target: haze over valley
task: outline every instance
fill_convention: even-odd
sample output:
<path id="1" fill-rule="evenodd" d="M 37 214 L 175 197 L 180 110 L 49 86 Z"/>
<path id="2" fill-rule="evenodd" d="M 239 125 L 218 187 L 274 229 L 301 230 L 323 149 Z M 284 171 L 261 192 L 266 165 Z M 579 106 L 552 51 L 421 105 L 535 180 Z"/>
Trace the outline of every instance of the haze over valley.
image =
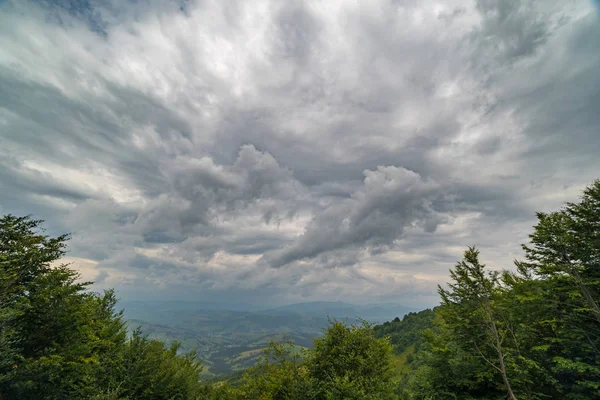
<path id="1" fill-rule="evenodd" d="M 382 323 L 404 315 L 409 312 L 419 310 L 391 304 L 355 305 L 342 302 L 319 302 L 292 304 L 269 309 L 252 308 L 242 305 L 202 302 L 121 301 L 118 306 L 123 307 L 130 331 L 140 326 L 142 331 L 151 337 L 169 342 L 177 340 L 182 343 L 181 352 L 197 350 L 199 358 L 206 367 L 203 371 L 204 376 L 224 376 L 241 371 L 255 364 L 263 355 L 263 351 L 271 341 L 282 342 L 290 341 L 300 348 L 312 348 L 314 339 L 320 337 L 330 321 L 335 319 L 349 323 L 359 323 L 361 319 L 374 323 Z"/>

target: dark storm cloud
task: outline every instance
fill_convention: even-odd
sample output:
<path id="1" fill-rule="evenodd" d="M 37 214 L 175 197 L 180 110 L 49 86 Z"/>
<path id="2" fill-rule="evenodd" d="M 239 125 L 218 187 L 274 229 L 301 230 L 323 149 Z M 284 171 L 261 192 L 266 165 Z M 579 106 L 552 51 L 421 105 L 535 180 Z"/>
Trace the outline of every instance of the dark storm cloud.
<path id="1" fill-rule="evenodd" d="M 311 258 L 328 251 L 355 246 L 361 248 L 366 245 L 376 247 L 389 245 L 402 234 L 404 227 L 409 224 L 421 224 L 427 232 L 432 232 L 443 219 L 430 205 L 434 196 L 440 196 L 439 186 L 434 182 L 423 181 L 419 175 L 411 171 L 395 167 L 380 167 L 375 171 L 365 171 L 364 190 L 353 194 L 352 199 L 342 204 L 335 203 L 322 212 L 308 225 L 304 234 L 292 245 L 265 255 L 266 260 L 272 265 L 281 266 L 302 258 Z"/>
<path id="2" fill-rule="evenodd" d="M 79 202 L 89 198 L 94 195 L 92 191 L 86 191 L 85 188 L 75 188 L 67 182 L 58 180 L 52 176 L 39 171 L 31 170 L 17 161 L 9 158 L 4 160 L 0 158 L 0 179 L 4 194 L 17 193 L 27 193 L 31 196 L 47 196 L 73 202 Z"/>
<path id="3" fill-rule="evenodd" d="M 45 217 L 53 232 L 72 231 L 71 256 L 102 285 L 141 295 L 189 298 L 217 296 L 247 301 L 252 297 L 297 299 L 318 298 L 372 299 L 384 295 L 432 299 L 438 283 L 466 245 L 478 244 L 495 267 L 509 266 L 526 236 L 536 210 L 547 210 L 575 197 L 600 171 L 598 124 L 600 48 L 597 40 L 600 22 L 590 2 L 492 0 L 433 2 L 424 1 L 342 2 L 108 2 L 63 1 L 9 2 L 0 4 L 0 211 Z"/>

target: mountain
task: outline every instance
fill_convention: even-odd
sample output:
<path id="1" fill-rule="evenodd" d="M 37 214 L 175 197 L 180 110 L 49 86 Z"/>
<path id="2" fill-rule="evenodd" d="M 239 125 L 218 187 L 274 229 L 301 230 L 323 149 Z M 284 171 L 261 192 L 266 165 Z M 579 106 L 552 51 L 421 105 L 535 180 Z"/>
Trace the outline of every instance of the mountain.
<path id="1" fill-rule="evenodd" d="M 381 322 L 393 319 L 397 317 L 401 317 L 410 312 L 417 311 L 416 309 L 407 307 L 393 303 L 370 304 L 364 305 L 357 305 L 339 301 L 334 302 L 315 302 L 297 303 L 278 307 L 266 311 L 275 312 L 293 312 L 302 315 L 323 316 L 333 318 L 358 318 L 373 322 Z"/>
<path id="2" fill-rule="evenodd" d="M 403 315 L 412 309 L 392 304 L 377 304 L 361 306 L 342 302 L 314 302 L 291 304 L 274 308 L 250 310 L 240 306 L 206 302 L 154 301 L 123 301 L 118 305 L 124 308 L 124 315 L 130 330 L 140 327 L 143 332 L 154 338 L 169 342 L 176 340 L 181 342 L 183 352 L 196 349 L 205 366 L 205 374 L 219 376 L 231 374 L 253 365 L 262 354 L 261 350 L 272 340 L 279 342 L 290 341 L 299 348 L 312 347 L 313 339 L 320 336 L 331 318 L 340 319 L 350 323 L 355 323 L 362 319 L 374 322 L 389 320 Z M 227 305 L 237 309 L 226 309 Z"/>
<path id="3" fill-rule="evenodd" d="M 267 346 L 270 341 L 292 341 L 299 349 L 312 346 L 313 338 L 319 337 L 328 322 L 327 317 L 305 316 L 291 312 L 259 312 L 192 308 L 188 303 L 180 309 L 178 304 L 157 304 L 153 302 L 145 305 L 140 301 L 134 307 L 126 308 L 124 314 L 130 330 L 140 327 L 142 331 L 153 338 L 169 342 L 176 340 L 181 342 L 183 351 L 197 350 L 198 356 L 205 366 L 204 375 L 215 376 L 229 375 L 253 365 L 262 354 L 261 350 Z"/>
<path id="4" fill-rule="evenodd" d="M 395 367 L 397 375 L 402 375 L 408 373 L 412 370 L 412 364 L 423 343 L 424 338 L 423 334 L 425 330 L 434 328 L 436 320 L 440 322 L 440 317 L 435 310 L 426 309 L 418 312 L 411 312 L 403 316 L 403 318 L 396 318 L 379 325 L 374 326 L 375 333 L 378 338 L 389 337 L 392 345 L 395 358 Z"/>

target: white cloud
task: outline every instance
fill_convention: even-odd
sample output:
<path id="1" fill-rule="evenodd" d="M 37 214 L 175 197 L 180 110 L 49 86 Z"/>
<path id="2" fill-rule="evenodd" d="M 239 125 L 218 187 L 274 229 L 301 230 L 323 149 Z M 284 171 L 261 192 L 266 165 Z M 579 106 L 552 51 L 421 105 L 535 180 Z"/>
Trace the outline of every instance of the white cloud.
<path id="1" fill-rule="evenodd" d="M 590 2 L 487 0 L 360 2 L 157 2 L 89 2 L 92 12 L 65 8 L 60 0 L 41 3 L 8 1 L 0 6 L 0 211 L 46 218 L 52 232 L 73 231 L 70 254 L 86 275 L 122 290 L 121 296 L 205 297 L 224 296 L 237 299 L 376 299 L 376 293 L 414 304 L 435 302 L 435 284 L 443 279 L 466 245 L 480 245 L 483 257 L 493 268 L 509 267 L 532 225 L 535 211 L 553 209 L 571 199 L 600 171 L 597 103 L 600 79 L 599 21 Z"/>

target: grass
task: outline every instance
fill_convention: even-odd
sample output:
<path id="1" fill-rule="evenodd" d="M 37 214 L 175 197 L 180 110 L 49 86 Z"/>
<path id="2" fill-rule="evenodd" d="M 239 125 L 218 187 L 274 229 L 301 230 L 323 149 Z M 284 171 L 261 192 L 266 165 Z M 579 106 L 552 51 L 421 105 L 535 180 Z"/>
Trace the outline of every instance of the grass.
<path id="1" fill-rule="evenodd" d="M 415 353 L 415 346 L 411 345 L 403 352 L 399 355 L 394 357 L 394 371 L 397 376 L 404 374 L 412 369 L 410 364 L 407 363 L 408 356 Z"/>
<path id="2" fill-rule="evenodd" d="M 244 359 L 262 354 L 263 353 L 265 349 L 264 348 L 260 348 L 258 349 L 250 350 L 242 352 L 234 356 L 233 359 L 235 361 L 241 361 Z"/>

